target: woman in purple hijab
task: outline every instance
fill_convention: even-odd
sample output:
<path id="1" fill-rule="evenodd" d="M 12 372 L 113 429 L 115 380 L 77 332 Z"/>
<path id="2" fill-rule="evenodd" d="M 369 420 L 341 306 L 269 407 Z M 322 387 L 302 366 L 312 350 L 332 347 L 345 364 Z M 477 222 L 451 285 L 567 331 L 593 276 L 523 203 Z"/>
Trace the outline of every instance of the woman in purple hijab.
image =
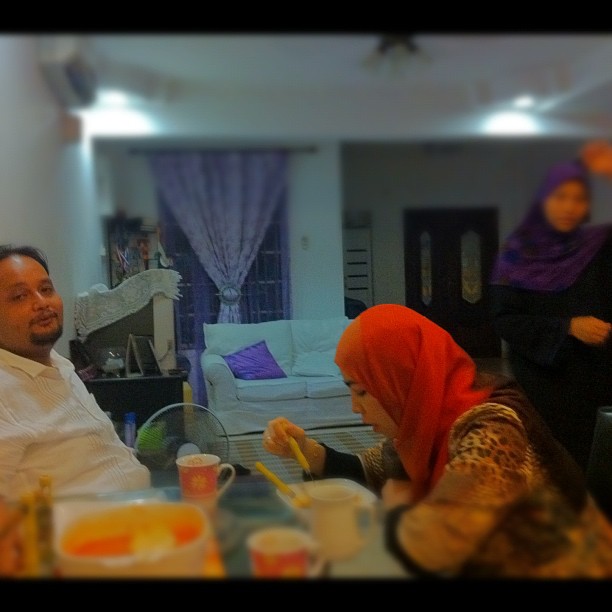
<path id="1" fill-rule="evenodd" d="M 514 375 L 556 436 L 567 448 L 586 473 L 598 407 L 612 404 L 612 225 L 589 225 L 591 189 L 589 172 L 602 172 L 602 164 L 584 153 L 581 158 L 553 165 L 544 178 L 523 220 L 505 241 L 494 265 L 491 280 L 491 298 L 493 323 L 497 333 L 507 343 L 510 364 Z M 606 146 L 599 153 L 612 157 L 612 147 Z"/>

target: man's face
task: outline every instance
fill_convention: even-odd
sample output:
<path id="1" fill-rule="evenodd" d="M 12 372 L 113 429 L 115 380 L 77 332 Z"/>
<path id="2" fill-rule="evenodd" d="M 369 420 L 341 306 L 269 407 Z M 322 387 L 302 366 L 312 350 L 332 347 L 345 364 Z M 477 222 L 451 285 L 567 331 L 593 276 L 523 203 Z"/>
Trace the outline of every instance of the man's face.
<path id="1" fill-rule="evenodd" d="M 0 261 L 0 347 L 21 356 L 49 365 L 49 354 L 56 341 L 61 337 L 63 330 L 63 302 L 44 268 L 32 258 L 20 255 L 13 255 Z"/>

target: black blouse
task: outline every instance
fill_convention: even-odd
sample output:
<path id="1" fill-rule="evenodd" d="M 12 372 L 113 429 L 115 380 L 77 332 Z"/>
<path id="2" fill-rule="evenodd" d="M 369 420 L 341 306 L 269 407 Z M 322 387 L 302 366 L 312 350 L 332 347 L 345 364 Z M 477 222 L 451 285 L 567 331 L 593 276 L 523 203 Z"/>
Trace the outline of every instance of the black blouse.
<path id="1" fill-rule="evenodd" d="M 494 328 L 500 337 L 508 343 L 510 365 L 515 377 L 558 438 L 572 453 L 582 467 L 586 470 L 598 406 L 612 405 L 612 341 L 601 347 L 591 347 L 568 335 L 571 318 L 577 316 L 593 316 L 612 323 L 612 239 L 608 238 L 606 243 L 572 286 L 561 292 L 532 291 L 491 284 L 491 307 Z"/>

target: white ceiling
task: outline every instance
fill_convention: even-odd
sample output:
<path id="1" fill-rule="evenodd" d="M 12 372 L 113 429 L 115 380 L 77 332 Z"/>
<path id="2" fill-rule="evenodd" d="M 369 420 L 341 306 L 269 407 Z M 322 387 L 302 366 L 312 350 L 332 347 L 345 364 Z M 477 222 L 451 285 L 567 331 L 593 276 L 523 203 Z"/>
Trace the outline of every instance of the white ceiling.
<path id="1" fill-rule="evenodd" d="M 279 100 L 302 99 L 312 110 L 334 98 L 341 114 L 343 106 L 348 115 L 361 105 L 371 126 L 370 134 L 376 135 L 376 122 L 387 113 L 388 122 L 401 105 L 401 115 L 397 115 L 398 133 L 408 134 L 417 127 L 419 135 L 436 134 L 460 124 L 463 135 L 477 134 L 477 118 L 495 109 L 508 108 L 512 97 L 529 92 L 538 102 L 533 112 L 547 122 L 550 135 L 556 130 L 612 137 L 612 34 L 416 34 L 413 39 L 420 50 L 401 73 L 373 73 L 362 65 L 379 40 L 376 34 L 243 34 L 122 35 L 90 34 L 83 38 L 96 64 L 100 87 L 119 85 L 132 90 L 139 105 L 163 105 L 164 113 L 184 112 L 185 105 L 212 107 L 210 99 L 241 95 L 245 101 L 263 96 Z M 380 133 L 389 133 L 388 123 Z M 339 127 L 339 135 L 349 127 Z"/>

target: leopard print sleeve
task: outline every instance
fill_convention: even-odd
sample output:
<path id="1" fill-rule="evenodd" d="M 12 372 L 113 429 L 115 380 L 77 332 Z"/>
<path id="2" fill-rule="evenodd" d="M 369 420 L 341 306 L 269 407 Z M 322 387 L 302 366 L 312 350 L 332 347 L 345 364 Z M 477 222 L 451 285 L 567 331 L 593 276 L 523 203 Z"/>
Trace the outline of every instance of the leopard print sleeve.
<path id="1" fill-rule="evenodd" d="M 375 446 L 368 449 L 363 453 L 359 457 L 362 463 L 366 477 L 367 484 L 369 488 L 380 494 L 380 491 L 385 481 L 390 478 L 404 480 L 409 479 L 407 475 L 391 439 L 385 439 Z"/>
<path id="2" fill-rule="evenodd" d="M 462 566 L 474 555 L 481 545 L 497 528 L 511 504 L 529 489 L 531 452 L 521 421 L 513 410 L 500 405 L 484 404 L 462 415 L 453 428 L 449 442 L 449 460 L 444 473 L 432 491 L 420 502 L 402 514 L 398 521 L 396 533 L 398 548 L 403 551 L 412 564 L 428 572 L 440 575 L 452 575 L 460 573 Z"/>
<path id="3" fill-rule="evenodd" d="M 379 495 L 386 478 L 383 463 L 383 446 L 384 442 L 381 442 L 376 445 L 367 449 L 358 455 L 364 469 L 366 480 L 368 487 Z"/>
<path id="4" fill-rule="evenodd" d="M 457 420 L 451 432 L 449 442 L 449 462 L 446 470 L 451 474 L 469 474 L 477 479 L 478 489 L 482 495 L 489 498 L 489 504 L 494 498 L 505 504 L 517 496 L 517 483 L 521 483 L 523 490 L 530 487 L 536 473 L 535 466 L 535 456 L 527 438 L 523 424 L 514 410 L 503 405 L 492 403 L 486 403 L 472 409 Z"/>

